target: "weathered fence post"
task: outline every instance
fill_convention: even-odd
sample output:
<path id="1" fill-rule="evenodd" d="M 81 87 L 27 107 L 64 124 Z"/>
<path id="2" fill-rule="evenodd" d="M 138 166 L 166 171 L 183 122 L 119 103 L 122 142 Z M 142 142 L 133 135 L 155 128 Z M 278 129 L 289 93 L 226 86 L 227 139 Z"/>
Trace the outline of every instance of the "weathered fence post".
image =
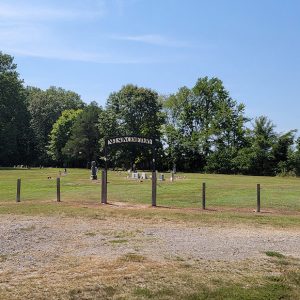
<path id="1" fill-rule="evenodd" d="M 260 196 L 260 184 L 257 184 L 257 207 L 256 212 L 260 212 L 260 199 L 261 201 Z"/>
<path id="2" fill-rule="evenodd" d="M 152 206 L 155 207 L 156 205 L 156 200 L 157 184 L 156 171 L 153 171 L 152 174 Z"/>
<path id="3" fill-rule="evenodd" d="M 17 189 L 16 202 L 20 202 L 20 198 L 21 186 L 21 179 L 17 179 Z"/>
<path id="4" fill-rule="evenodd" d="M 206 208 L 206 185 L 204 181 L 202 184 L 202 209 L 205 210 Z"/>
<path id="5" fill-rule="evenodd" d="M 61 201 L 60 188 L 60 180 L 59 176 L 56 180 L 57 194 L 57 202 L 60 202 Z"/>
<path id="6" fill-rule="evenodd" d="M 101 203 L 103 204 L 107 204 L 107 171 L 106 169 L 102 169 L 101 182 Z"/>

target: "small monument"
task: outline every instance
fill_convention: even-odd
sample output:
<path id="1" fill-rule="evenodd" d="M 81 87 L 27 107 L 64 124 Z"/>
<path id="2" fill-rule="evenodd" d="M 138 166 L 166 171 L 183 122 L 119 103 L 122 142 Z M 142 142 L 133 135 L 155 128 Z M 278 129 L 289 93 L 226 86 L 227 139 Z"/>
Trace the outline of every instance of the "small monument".
<path id="1" fill-rule="evenodd" d="M 91 164 L 91 179 L 93 180 L 97 180 L 97 172 L 98 170 L 96 166 L 96 162 L 94 161 L 92 161 Z"/>
<path id="2" fill-rule="evenodd" d="M 160 174 L 159 176 L 159 180 L 162 181 L 164 181 L 165 180 L 164 175 L 165 174 Z"/>
<path id="3" fill-rule="evenodd" d="M 132 175 L 132 179 L 139 179 L 139 173 L 137 172 L 133 172 Z"/>
<path id="4" fill-rule="evenodd" d="M 142 172 L 141 175 L 140 179 L 146 180 L 147 178 L 147 176 L 145 172 Z"/>
<path id="5" fill-rule="evenodd" d="M 173 182 L 174 180 L 174 173 L 175 172 L 171 171 L 170 182 Z"/>

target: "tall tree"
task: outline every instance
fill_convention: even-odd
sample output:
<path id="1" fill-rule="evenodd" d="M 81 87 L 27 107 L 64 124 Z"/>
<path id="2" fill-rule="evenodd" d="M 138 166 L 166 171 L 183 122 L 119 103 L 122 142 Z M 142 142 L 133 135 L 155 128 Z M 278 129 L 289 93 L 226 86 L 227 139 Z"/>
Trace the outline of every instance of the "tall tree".
<path id="1" fill-rule="evenodd" d="M 13 61 L 13 57 L 4 53 L 0 52 L 0 165 L 23 164 L 28 164 L 30 159 L 30 155 L 32 148 L 32 137 L 29 126 L 29 121 L 30 117 L 27 110 L 25 92 L 22 80 L 19 79 L 19 75 L 17 72 L 17 66 Z"/>
<path id="2" fill-rule="evenodd" d="M 71 129 L 71 134 L 69 139 L 65 145 L 62 150 L 62 154 L 68 158 L 68 163 L 73 165 L 80 166 L 86 166 L 89 162 L 93 161 L 98 161 L 100 156 L 99 141 L 99 137 L 100 137 L 97 125 L 99 116 L 102 112 L 102 109 L 98 107 L 97 103 L 93 102 L 90 105 L 86 106 L 83 110 L 77 117 Z"/>
<path id="3" fill-rule="evenodd" d="M 82 110 L 64 110 L 62 114 L 54 124 L 50 134 L 50 138 L 48 147 L 48 153 L 52 159 L 60 165 L 63 165 L 68 158 L 64 155 L 63 156 L 62 150 L 65 146 L 69 139 L 71 135 L 71 130 L 75 122 L 78 117 L 82 112 Z"/>
<path id="4" fill-rule="evenodd" d="M 292 145 L 293 147 L 296 131 L 297 130 L 292 130 L 278 136 L 273 146 L 272 151 L 274 169 L 274 173 L 277 174 L 282 174 L 282 175 L 286 174 L 293 169 L 293 168 L 291 159 L 293 155 Z"/>
<path id="5" fill-rule="evenodd" d="M 224 154 L 223 149 L 230 147 L 230 153 L 227 155 L 230 159 L 234 149 L 239 147 L 243 143 L 244 125 L 247 120 L 244 116 L 244 105 L 238 103 L 231 98 L 223 85 L 222 81 L 217 78 L 211 78 L 205 77 L 199 79 L 193 88 L 189 89 L 185 87 L 179 89 L 178 93 L 169 97 L 165 102 L 164 106 L 167 112 L 168 119 L 168 123 L 165 129 L 165 136 L 169 154 L 179 152 L 177 164 L 185 169 L 202 170 L 209 159 L 212 171 L 218 171 L 214 167 L 219 165 L 214 162 L 217 154 L 216 151 L 220 151 L 219 154 Z"/>
<path id="6" fill-rule="evenodd" d="M 296 148 L 294 153 L 292 153 L 291 162 L 291 167 L 294 172 L 296 176 L 300 176 L 300 139 L 299 137 L 296 141 Z"/>
<path id="7" fill-rule="evenodd" d="M 79 95 L 74 92 L 65 90 L 61 88 L 51 87 L 44 91 L 40 89 L 32 87 L 27 88 L 29 107 L 29 111 L 31 115 L 31 126 L 34 132 L 36 140 L 36 145 L 38 160 L 44 163 L 50 160 L 47 154 L 47 149 L 46 147 L 49 141 L 49 135 L 55 122 L 61 115 L 63 111 L 70 109 L 80 109 L 84 107 L 84 104 Z"/>
<path id="8" fill-rule="evenodd" d="M 248 146 L 241 149 L 235 159 L 235 163 L 237 170 L 244 174 L 261 175 L 274 175 L 274 157 L 272 151 L 273 147 L 277 140 L 277 136 L 274 130 L 275 126 L 266 116 L 261 116 L 254 119 L 253 128 L 248 135 Z"/>
<path id="9" fill-rule="evenodd" d="M 156 140 L 156 145 L 158 149 L 161 148 L 160 140 L 161 132 L 161 127 L 164 122 L 164 117 L 161 110 L 162 105 L 156 92 L 146 88 L 139 87 L 132 85 L 125 85 L 120 91 L 112 93 L 108 99 L 106 107 L 106 115 L 109 116 L 108 120 L 111 124 L 107 126 L 106 120 L 102 118 L 99 121 L 99 128 L 103 139 L 112 133 L 111 129 L 114 125 L 114 133 L 118 135 L 134 135 L 152 138 Z M 110 161 L 115 161 L 115 164 L 122 165 L 128 168 L 130 164 L 139 163 L 144 166 L 149 165 L 150 156 L 150 152 L 146 149 L 136 146 L 128 145 L 120 149 L 112 149 L 110 157 Z"/>
<path id="10" fill-rule="evenodd" d="M 272 175 L 273 173 L 272 162 L 273 158 L 272 153 L 272 148 L 276 140 L 276 134 L 274 130 L 275 126 L 272 121 L 265 116 L 261 116 L 256 118 L 253 130 L 253 143 L 252 147 L 256 154 L 255 159 L 252 167 L 254 173 L 256 169 L 257 175 Z"/>

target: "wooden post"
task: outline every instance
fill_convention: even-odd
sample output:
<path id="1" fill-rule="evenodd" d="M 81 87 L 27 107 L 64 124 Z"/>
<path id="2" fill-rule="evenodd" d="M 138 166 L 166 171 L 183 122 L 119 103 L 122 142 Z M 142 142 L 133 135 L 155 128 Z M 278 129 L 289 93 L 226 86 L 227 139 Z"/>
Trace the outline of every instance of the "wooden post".
<path id="1" fill-rule="evenodd" d="M 20 198 L 21 186 L 21 179 L 17 179 L 17 189 L 16 202 L 20 202 Z"/>
<path id="2" fill-rule="evenodd" d="M 153 171 L 152 174 L 152 206 L 155 207 L 156 205 L 156 200 L 157 184 L 156 171 Z"/>
<path id="3" fill-rule="evenodd" d="M 260 184 L 257 184 L 257 208 L 256 212 L 260 212 L 260 199 L 261 201 L 260 196 Z"/>
<path id="4" fill-rule="evenodd" d="M 60 187 L 60 179 L 59 176 L 56 180 L 57 194 L 57 202 L 61 202 Z"/>
<path id="5" fill-rule="evenodd" d="M 103 204 L 107 204 L 107 173 L 106 169 L 102 169 L 101 182 L 101 203 Z"/>
<path id="6" fill-rule="evenodd" d="M 204 181 L 202 184 L 202 209 L 205 210 L 206 208 L 206 185 Z"/>

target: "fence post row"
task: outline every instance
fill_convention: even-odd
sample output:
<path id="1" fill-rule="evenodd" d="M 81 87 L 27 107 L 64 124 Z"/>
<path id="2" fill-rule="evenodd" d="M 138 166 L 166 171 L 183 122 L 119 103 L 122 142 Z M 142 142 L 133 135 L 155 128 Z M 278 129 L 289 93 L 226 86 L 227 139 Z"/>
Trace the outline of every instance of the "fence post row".
<path id="1" fill-rule="evenodd" d="M 21 188 L 21 179 L 17 179 L 17 189 L 16 202 L 20 202 L 20 198 Z"/>
<path id="2" fill-rule="evenodd" d="M 107 172 L 104 168 L 102 171 L 102 180 L 101 201 L 104 204 L 108 203 L 107 202 Z M 152 171 L 152 206 L 156 206 L 156 197 L 157 189 L 156 182 L 157 180 L 156 171 Z M 261 204 L 261 188 L 260 184 L 257 184 L 257 203 L 256 212 L 260 212 Z M 206 184 L 204 181 L 202 184 L 202 209 L 205 210 L 206 208 Z M 21 202 L 21 178 L 17 179 L 17 185 L 16 202 Z M 59 177 L 56 179 L 57 195 L 57 202 L 61 202 L 60 178 Z"/>

